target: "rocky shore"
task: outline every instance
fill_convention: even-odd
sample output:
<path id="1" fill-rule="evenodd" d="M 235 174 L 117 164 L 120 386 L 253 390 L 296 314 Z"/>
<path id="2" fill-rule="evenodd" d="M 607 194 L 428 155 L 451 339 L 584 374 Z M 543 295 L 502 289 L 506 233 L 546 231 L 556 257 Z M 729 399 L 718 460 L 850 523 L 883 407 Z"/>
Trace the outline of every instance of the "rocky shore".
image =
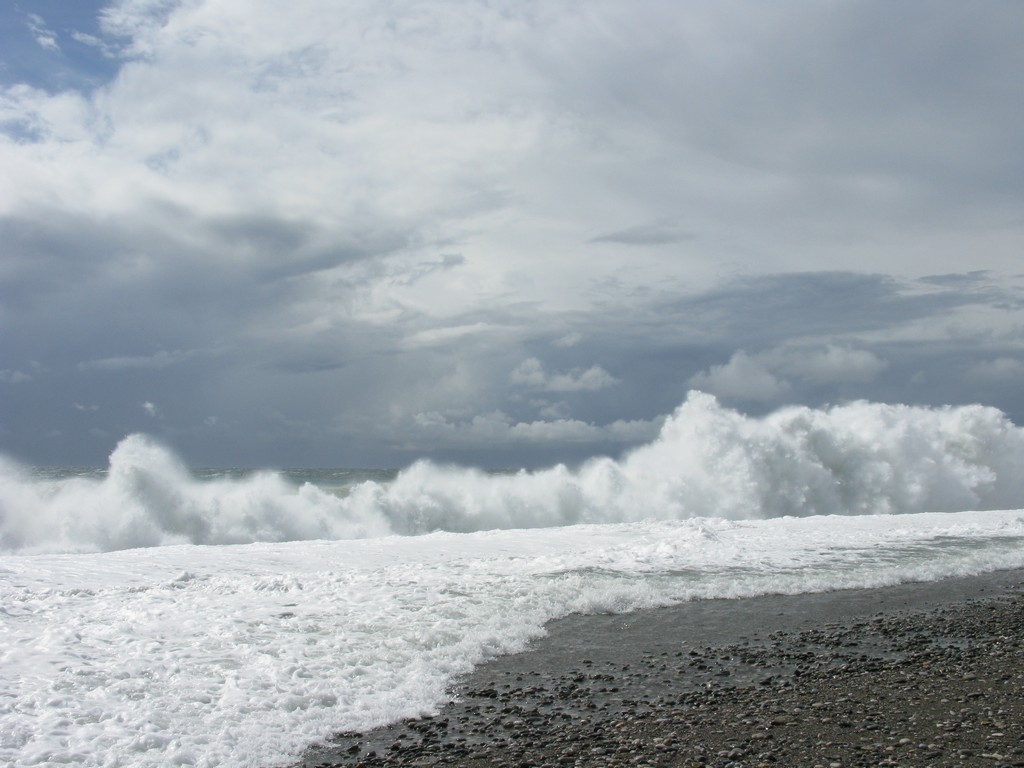
<path id="1" fill-rule="evenodd" d="M 566 768 L 573 767 L 652 766 L 721 767 L 777 766 L 843 768 L 858 766 L 1024 766 L 1024 590 L 1019 572 L 944 583 L 842 593 L 705 602 L 622 617 L 572 617 L 551 627 L 551 636 L 532 651 L 485 665 L 451 692 L 455 700 L 435 716 L 401 723 L 364 734 L 341 734 L 332 745 L 309 751 L 304 768 L 450 765 Z"/>

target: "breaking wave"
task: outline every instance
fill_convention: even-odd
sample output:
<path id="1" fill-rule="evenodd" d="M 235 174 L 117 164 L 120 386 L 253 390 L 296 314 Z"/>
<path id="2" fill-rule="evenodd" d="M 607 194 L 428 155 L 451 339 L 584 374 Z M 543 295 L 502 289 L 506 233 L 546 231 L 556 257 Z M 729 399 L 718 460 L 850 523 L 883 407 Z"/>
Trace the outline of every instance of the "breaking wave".
<path id="1" fill-rule="evenodd" d="M 0 550 L 11 552 L 85 552 L 180 544 L 221 544 L 422 534 L 438 530 L 461 532 L 659 519 L 711 518 L 750 519 L 786 516 L 888 514 L 1024 508 L 1024 432 L 996 408 L 977 406 L 931 408 L 858 402 L 824 409 L 789 407 L 762 418 L 751 418 L 721 406 L 713 396 L 691 391 L 686 401 L 667 419 L 657 439 L 618 458 L 594 458 L 575 470 L 562 465 L 541 471 L 501 474 L 419 461 L 388 482 L 368 480 L 338 491 L 308 483 L 297 486 L 280 473 L 262 472 L 239 478 L 197 479 L 173 453 L 145 435 L 128 435 L 112 453 L 108 472 L 101 478 L 38 479 L 9 462 L 0 463 Z"/>

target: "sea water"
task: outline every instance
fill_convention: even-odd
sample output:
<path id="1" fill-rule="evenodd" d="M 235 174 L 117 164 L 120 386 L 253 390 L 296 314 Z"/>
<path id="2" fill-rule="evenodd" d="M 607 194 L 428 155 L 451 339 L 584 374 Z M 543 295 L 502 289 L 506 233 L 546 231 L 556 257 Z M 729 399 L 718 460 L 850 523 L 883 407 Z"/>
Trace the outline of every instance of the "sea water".
<path id="1" fill-rule="evenodd" d="M 274 766 L 294 761 L 306 747 L 343 730 L 362 729 L 438 710 L 452 681 L 489 657 L 518 651 L 543 634 L 545 622 L 575 612 L 620 612 L 696 599 L 829 590 L 938 579 L 1024 566 L 1024 432 L 997 410 L 977 406 L 935 409 L 860 403 L 819 410 L 792 408 L 752 420 L 696 392 L 665 423 L 658 439 L 617 459 L 597 458 L 578 467 L 499 473 L 420 462 L 402 471 L 310 470 L 283 471 L 188 470 L 174 454 L 146 436 L 130 435 L 117 446 L 106 469 L 36 470 L 0 463 L 0 765 L 166 766 Z"/>

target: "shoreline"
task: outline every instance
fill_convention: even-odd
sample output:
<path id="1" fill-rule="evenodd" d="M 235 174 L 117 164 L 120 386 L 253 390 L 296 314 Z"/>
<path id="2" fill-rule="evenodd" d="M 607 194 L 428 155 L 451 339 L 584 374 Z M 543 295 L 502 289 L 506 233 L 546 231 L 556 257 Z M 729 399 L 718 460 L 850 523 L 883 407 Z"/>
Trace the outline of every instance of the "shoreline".
<path id="1" fill-rule="evenodd" d="M 297 766 L 323 768 L 425 765 L 590 767 L 637 766 L 809 766 L 1024 766 L 1024 571 L 1013 570 L 940 581 L 822 593 L 702 601 L 620 615 L 574 615 L 548 624 L 548 634 L 522 653 L 492 660 L 452 686 L 453 700 L 434 717 L 409 720 L 361 734 L 344 734 L 328 745 L 311 748 Z"/>

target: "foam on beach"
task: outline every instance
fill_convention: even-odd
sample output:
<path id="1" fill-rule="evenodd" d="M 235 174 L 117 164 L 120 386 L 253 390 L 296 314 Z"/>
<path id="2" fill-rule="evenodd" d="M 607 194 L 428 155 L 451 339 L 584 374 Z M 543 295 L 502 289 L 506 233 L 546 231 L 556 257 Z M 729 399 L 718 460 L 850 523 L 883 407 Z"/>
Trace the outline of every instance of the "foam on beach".
<path id="1" fill-rule="evenodd" d="M 577 612 L 627 611 L 692 599 L 858 587 L 1024 567 L 1024 512 L 980 512 L 732 521 L 703 519 L 337 541 L 205 547 L 190 545 L 145 548 L 104 554 L 14 556 L 0 559 L 0 623 L 4 636 L 0 674 L 0 765 L 80 764 L 238 766 L 272 765 L 296 758 L 305 747 L 342 730 L 364 729 L 437 710 L 451 681 L 489 657 L 523 650 L 549 620 Z"/>
<path id="2" fill-rule="evenodd" d="M 40 474 L 4 463 L 0 478 L 0 766 L 268 766 L 292 761 L 309 745 L 343 730 L 359 730 L 438 710 L 452 681 L 488 658 L 523 650 L 551 620 L 574 613 L 622 612 L 705 598 L 801 593 L 922 581 L 1024 567 L 1023 432 L 994 409 L 975 407 L 932 409 L 858 403 L 822 410 L 791 408 L 761 419 L 750 419 L 695 393 L 667 420 L 659 438 L 619 459 L 598 458 L 581 466 L 502 475 L 421 462 L 389 479 L 294 483 L 286 472 L 210 473 L 201 479 L 166 448 L 144 436 L 130 436 L 116 448 L 105 473 Z"/>

